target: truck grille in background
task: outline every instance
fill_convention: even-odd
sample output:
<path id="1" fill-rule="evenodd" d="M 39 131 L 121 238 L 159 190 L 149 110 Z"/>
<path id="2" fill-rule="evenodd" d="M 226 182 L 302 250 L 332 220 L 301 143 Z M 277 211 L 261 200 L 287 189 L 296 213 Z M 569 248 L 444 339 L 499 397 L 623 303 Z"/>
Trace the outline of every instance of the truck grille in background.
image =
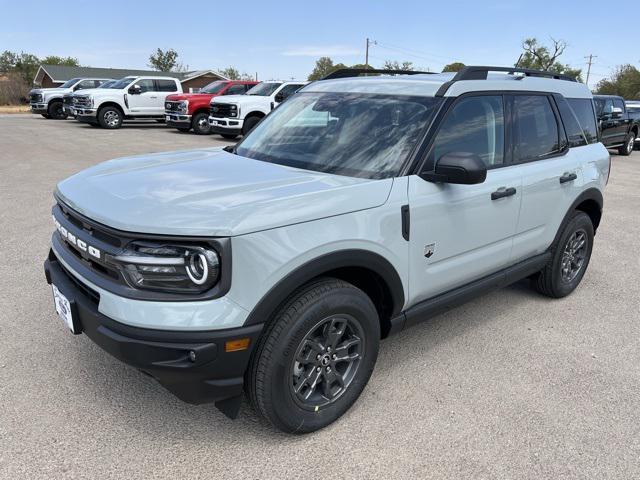
<path id="1" fill-rule="evenodd" d="M 90 107 L 90 105 L 89 98 L 85 96 L 74 96 L 73 99 L 73 105 L 79 106 L 82 107 Z"/>
<path id="2" fill-rule="evenodd" d="M 33 93 L 31 94 L 30 95 L 30 103 L 36 103 L 41 102 L 43 101 L 43 97 L 42 94 L 38 93 Z"/>
<path id="3" fill-rule="evenodd" d="M 230 117 L 231 109 L 231 105 L 222 103 L 212 103 L 210 106 L 210 115 L 219 118 L 223 118 Z"/>
<path id="4" fill-rule="evenodd" d="M 67 105 L 71 105 L 73 102 L 73 96 L 71 95 L 65 95 L 63 98 L 63 103 Z"/>
<path id="5" fill-rule="evenodd" d="M 179 107 L 181 102 L 178 101 L 174 102 L 168 101 L 166 102 L 165 103 L 165 110 L 168 111 L 179 111 Z"/>

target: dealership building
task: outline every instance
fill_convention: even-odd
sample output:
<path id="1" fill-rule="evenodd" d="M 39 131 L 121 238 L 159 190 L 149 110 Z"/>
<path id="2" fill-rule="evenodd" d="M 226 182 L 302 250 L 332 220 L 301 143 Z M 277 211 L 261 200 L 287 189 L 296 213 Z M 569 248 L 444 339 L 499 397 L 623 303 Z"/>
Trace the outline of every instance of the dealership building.
<path id="1" fill-rule="evenodd" d="M 147 70 L 103 68 L 57 65 L 40 65 L 33 81 L 34 85 L 44 88 L 56 87 L 73 78 L 102 78 L 119 79 L 128 76 L 164 76 L 176 78 L 181 82 L 183 91 L 188 92 L 194 92 L 215 80 L 229 80 L 217 71 L 211 70 L 204 70 L 184 72 L 163 72 Z"/>

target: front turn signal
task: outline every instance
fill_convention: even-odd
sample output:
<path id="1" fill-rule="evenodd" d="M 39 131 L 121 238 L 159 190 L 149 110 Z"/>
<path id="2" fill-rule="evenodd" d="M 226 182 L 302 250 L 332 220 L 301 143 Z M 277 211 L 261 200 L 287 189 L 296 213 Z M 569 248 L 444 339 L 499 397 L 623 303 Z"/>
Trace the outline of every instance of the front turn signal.
<path id="1" fill-rule="evenodd" d="M 250 342 L 250 338 L 243 338 L 239 339 L 230 340 L 225 342 L 225 352 L 230 352 L 246 350 L 249 346 Z"/>

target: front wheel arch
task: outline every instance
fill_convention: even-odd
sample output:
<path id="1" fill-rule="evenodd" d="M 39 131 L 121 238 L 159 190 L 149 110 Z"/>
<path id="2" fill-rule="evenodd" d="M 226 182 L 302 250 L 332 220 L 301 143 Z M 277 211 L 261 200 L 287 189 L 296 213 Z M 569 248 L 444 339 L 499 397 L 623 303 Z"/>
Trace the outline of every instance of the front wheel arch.
<path id="1" fill-rule="evenodd" d="M 401 278 L 396 269 L 388 260 L 376 253 L 367 250 L 349 249 L 334 252 L 320 256 L 302 265 L 288 274 L 271 288 L 256 305 L 247 318 L 245 326 L 269 322 L 277 311 L 287 300 L 291 294 L 303 285 L 321 277 L 331 277 L 346 281 L 364 291 L 371 299 L 378 311 L 381 323 L 381 334 L 383 338 L 387 336 L 391 328 L 391 319 L 399 314 L 404 306 L 405 298 L 404 287 Z"/>

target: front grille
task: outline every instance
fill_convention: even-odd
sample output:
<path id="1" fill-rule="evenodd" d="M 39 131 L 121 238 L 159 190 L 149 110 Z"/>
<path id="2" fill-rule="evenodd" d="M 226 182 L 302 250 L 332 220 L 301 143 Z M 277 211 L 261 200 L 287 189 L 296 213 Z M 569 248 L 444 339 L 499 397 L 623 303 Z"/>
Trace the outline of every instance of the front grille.
<path id="1" fill-rule="evenodd" d="M 60 263 L 59 265 L 70 281 L 88 297 L 90 301 L 96 305 L 98 305 L 100 300 L 100 294 L 83 283 L 81 282 L 72 274 Z"/>
<path id="2" fill-rule="evenodd" d="M 30 102 L 33 103 L 38 103 L 43 101 L 43 95 L 40 93 L 31 93 L 30 96 Z"/>
<path id="3" fill-rule="evenodd" d="M 91 107 L 90 101 L 89 97 L 85 96 L 73 96 L 73 105 L 81 107 Z"/>
<path id="4" fill-rule="evenodd" d="M 90 222 L 59 202 L 53 209 L 54 218 L 70 233 L 78 240 L 82 240 L 88 245 L 100 249 L 99 259 L 92 255 L 86 249 L 80 249 L 77 244 L 74 244 L 58 232 L 60 243 L 65 250 L 81 261 L 84 266 L 103 277 L 123 285 L 126 283 L 121 273 L 116 266 L 107 261 L 107 257 L 119 254 L 128 240 L 120 238 L 112 233 L 106 228 L 94 222 Z"/>
<path id="5" fill-rule="evenodd" d="M 166 111 L 177 112 L 181 112 L 180 108 L 181 102 L 177 101 L 173 102 L 172 101 L 168 101 L 166 102 L 165 103 L 165 109 Z"/>
<path id="6" fill-rule="evenodd" d="M 231 109 L 232 105 L 223 103 L 212 103 L 210 107 L 210 115 L 217 118 L 223 118 L 230 117 L 232 111 Z"/>

